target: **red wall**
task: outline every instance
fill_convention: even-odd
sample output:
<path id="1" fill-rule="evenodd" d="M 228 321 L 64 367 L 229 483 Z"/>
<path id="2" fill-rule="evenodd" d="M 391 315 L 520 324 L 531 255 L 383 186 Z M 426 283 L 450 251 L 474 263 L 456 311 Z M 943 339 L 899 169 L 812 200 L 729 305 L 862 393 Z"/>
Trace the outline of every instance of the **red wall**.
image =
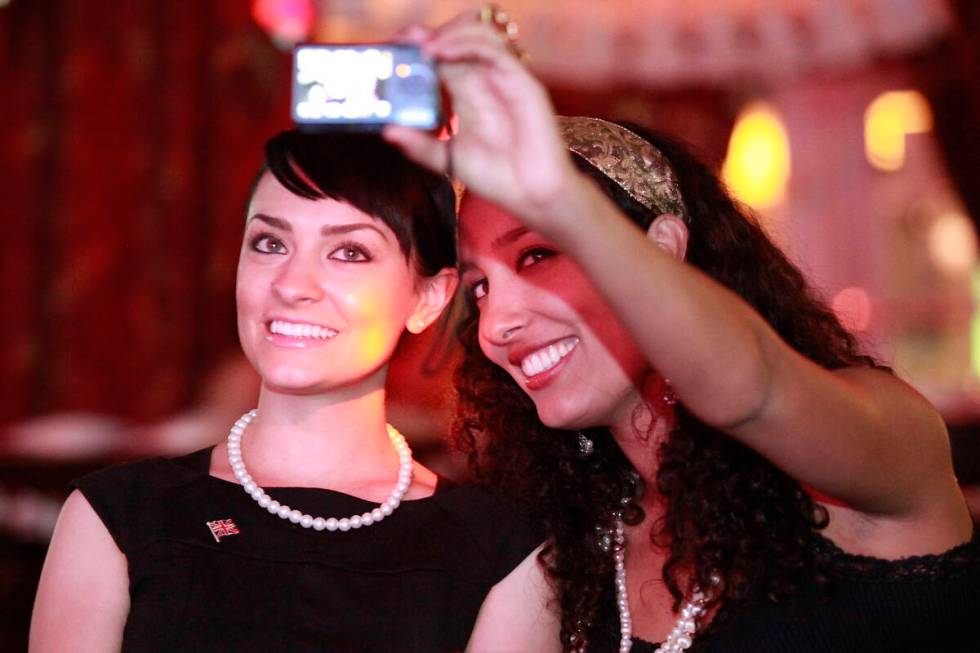
<path id="1" fill-rule="evenodd" d="M 248 3 L 241 0 L 116 2 L 87 0 L 14 1 L 0 13 L 0 210 L 5 238 L 0 254 L 0 356 L 2 367 L 0 423 L 51 410 L 101 411 L 137 420 L 157 417 L 187 404 L 205 371 L 236 347 L 232 285 L 245 197 L 267 136 L 288 125 L 288 54 L 276 50 L 250 19 Z"/>

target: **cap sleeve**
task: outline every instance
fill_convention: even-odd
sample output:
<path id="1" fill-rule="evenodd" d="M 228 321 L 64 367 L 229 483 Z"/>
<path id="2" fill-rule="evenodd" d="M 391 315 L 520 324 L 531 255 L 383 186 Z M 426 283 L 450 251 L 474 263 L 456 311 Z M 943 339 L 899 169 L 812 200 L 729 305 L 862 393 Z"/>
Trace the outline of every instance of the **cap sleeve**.
<path id="1" fill-rule="evenodd" d="M 525 511 L 516 503 L 483 487 L 469 486 L 454 492 L 452 509 L 468 531 L 469 550 L 462 554 L 470 560 L 463 561 L 470 569 L 470 574 L 480 570 L 484 576 L 481 580 L 490 585 L 496 584 L 512 571 L 545 540 L 543 533 L 535 527 Z"/>
<path id="2" fill-rule="evenodd" d="M 74 480 L 69 485 L 70 490 L 78 489 L 89 503 L 103 523 L 121 551 L 127 555 L 141 545 L 153 526 L 153 515 L 159 510 L 160 498 L 164 488 L 172 484 L 180 474 L 181 469 L 168 460 L 156 458 L 111 466 Z"/>

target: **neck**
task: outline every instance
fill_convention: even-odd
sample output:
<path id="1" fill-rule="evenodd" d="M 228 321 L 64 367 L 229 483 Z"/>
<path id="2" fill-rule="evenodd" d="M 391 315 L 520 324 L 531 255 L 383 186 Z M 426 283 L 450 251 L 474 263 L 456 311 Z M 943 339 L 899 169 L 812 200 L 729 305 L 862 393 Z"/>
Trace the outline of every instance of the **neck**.
<path id="1" fill-rule="evenodd" d="M 609 426 L 609 430 L 619 446 L 636 470 L 645 480 L 654 478 L 659 465 L 657 452 L 660 445 L 668 436 L 675 420 L 673 409 L 669 407 L 657 407 L 644 399 L 635 404 L 628 413 Z"/>
<path id="2" fill-rule="evenodd" d="M 609 430 L 624 454 L 645 482 L 647 490 L 639 503 L 646 515 L 641 529 L 645 538 L 649 538 L 649 525 L 663 516 L 665 508 L 662 498 L 655 490 L 655 481 L 659 466 L 658 450 L 673 428 L 677 418 L 672 405 L 663 398 L 666 385 L 662 378 L 651 374 L 644 386 L 643 393 L 609 426 Z M 628 526 L 626 536 L 631 539 L 636 528 Z"/>
<path id="3" fill-rule="evenodd" d="M 263 386 L 259 397 L 257 418 L 251 423 L 243 440 L 243 456 L 256 479 L 269 485 L 329 486 L 337 489 L 379 477 L 388 478 L 397 470 L 398 462 L 386 432 L 385 392 L 381 387 L 353 396 L 296 395 L 279 392 Z"/>

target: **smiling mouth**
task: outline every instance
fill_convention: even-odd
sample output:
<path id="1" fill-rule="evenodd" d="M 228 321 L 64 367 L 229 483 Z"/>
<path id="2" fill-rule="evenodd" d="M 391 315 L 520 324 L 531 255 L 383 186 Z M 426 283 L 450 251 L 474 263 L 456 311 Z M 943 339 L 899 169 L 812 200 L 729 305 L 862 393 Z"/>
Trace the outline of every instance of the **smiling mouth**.
<path id="1" fill-rule="evenodd" d="M 577 346 L 579 339 L 573 336 L 541 348 L 522 359 L 520 366 L 524 375 L 529 378 L 543 373 L 553 368 Z"/>
<path id="2" fill-rule="evenodd" d="M 280 335 L 295 338 L 302 338 L 316 340 L 326 340 L 332 338 L 338 334 L 338 331 L 329 328 L 307 323 L 294 323 L 281 320 L 272 320 L 268 325 L 268 329 L 271 334 Z"/>

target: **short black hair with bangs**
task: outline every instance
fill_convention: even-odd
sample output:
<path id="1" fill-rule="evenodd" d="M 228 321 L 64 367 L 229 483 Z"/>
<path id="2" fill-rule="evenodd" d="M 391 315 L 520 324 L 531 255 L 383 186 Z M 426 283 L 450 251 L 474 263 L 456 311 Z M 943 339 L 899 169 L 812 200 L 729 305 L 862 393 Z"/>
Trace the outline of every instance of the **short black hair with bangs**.
<path id="1" fill-rule="evenodd" d="M 414 263 L 421 276 L 432 276 L 442 269 L 456 266 L 455 226 L 455 195 L 451 184 L 445 176 L 435 174 L 410 161 L 398 150 L 375 134 L 348 132 L 305 132 L 294 129 L 284 131 L 269 139 L 265 145 L 265 158 L 249 193 L 249 202 L 262 175 L 268 170 L 290 193 L 311 200 L 328 198 L 348 203 L 362 211 L 383 221 L 394 233 L 406 258 Z"/>

